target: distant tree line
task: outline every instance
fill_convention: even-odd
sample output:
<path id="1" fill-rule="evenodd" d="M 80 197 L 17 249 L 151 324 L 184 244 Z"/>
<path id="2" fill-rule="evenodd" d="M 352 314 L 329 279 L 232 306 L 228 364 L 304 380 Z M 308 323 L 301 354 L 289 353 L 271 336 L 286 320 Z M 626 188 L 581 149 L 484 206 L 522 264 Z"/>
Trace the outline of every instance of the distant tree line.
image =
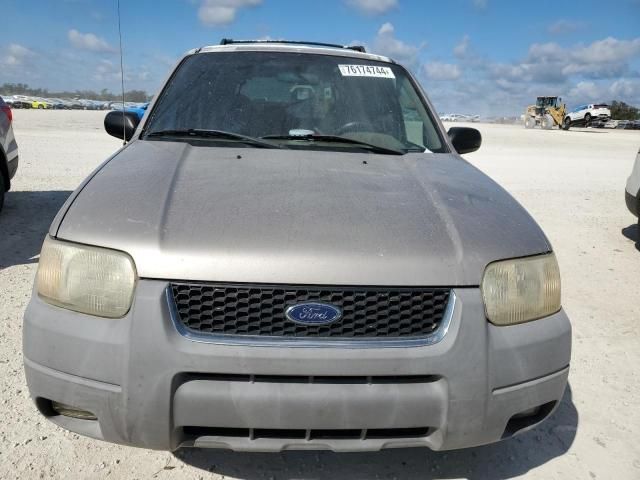
<path id="1" fill-rule="evenodd" d="M 0 86 L 0 95 L 21 95 L 51 98 L 77 98 L 106 101 L 117 101 L 122 99 L 121 93 L 113 93 L 106 89 L 103 89 L 99 92 L 88 90 L 64 91 L 49 91 L 48 89 L 36 88 L 30 88 L 27 84 L 19 83 L 5 83 Z M 125 92 L 125 101 L 132 102 L 145 102 L 150 100 L 151 96 L 144 91 L 140 90 L 130 90 Z"/>
<path id="2" fill-rule="evenodd" d="M 640 119 L 640 110 L 637 108 L 629 105 L 624 102 L 615 100 L 611 102 L 610 108 L 611 114 L 611 118 L 618 120 L 633 120 Z"/>

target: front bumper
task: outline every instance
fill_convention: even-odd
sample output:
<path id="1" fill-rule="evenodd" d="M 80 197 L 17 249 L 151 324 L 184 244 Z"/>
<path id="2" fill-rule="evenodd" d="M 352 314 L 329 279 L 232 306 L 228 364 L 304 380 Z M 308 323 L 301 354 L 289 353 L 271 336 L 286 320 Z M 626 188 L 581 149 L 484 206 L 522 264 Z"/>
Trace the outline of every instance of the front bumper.
<path id="1" fill-rule="evenodd" d="M 12 159 L 7 162 L 8 169 L 9 179 L 13 179 L 18 168 L 19 160 L 19 158 L 17 154 L 16 154 Z"/>
<path id="2" fill-rule="evenodd" d="M 636 196 L 633 195 L 626 190 L 625 191 L 625 201 L 628 209 L 635 217 L 640 217 L 640 199 Z"/>
<path id="3" fill-rule="evenodd" d="M 455 288 L 455 303 L 448 332 L 438 344 L 423 346 L 379 348 L 296 347 L 231 345 L 188 340 L 175 329 L 165 295 L 166 281 L 140 280 L 131 312 L 122 320 L 99 319 L 50 306 L 34 295 L 25 314 L 24 341 L 25 372 L 31 395 L 42 412 L 60 426 L 99 439 L 146 448 L 172 450 L 182 446 L 218 447 L 244 451 L 278 451 L 288 449 L 330 449 L 336 451 L 361 451 L 395 447 L 426 446 L 438 450 L 461 448 L 494 442 L 531 427 L 546 417 L 561 399 L 567 382 L 571 343 L 571 327 L 563 310 L 547 318 L 517 326 L 495 327 L 486 321 L 479 288 Z M 81 420 L 53 414 L 49 401 L 60 402 L 93 412 L 99 420 Z M 529 410 L 529 417 L 512 418 Z"/>

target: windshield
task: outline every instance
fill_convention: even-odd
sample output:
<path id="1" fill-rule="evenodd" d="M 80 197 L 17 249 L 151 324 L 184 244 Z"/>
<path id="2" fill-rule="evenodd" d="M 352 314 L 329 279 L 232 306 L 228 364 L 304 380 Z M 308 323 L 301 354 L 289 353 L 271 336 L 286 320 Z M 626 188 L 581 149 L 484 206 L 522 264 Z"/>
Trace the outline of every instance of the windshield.
<path id="1" fill-rule="evenodd" d="M 215 130 L 257 138 L 270 137 L 270 142 L 277 142 L 288 147 L 319 149 L 360 149 L 358 142 L 342 142 L 331 137 L 342 137 L 392 150 L 446 152 L 430 114 L 404 68 L 394 64 L 347 57 L 279 52 L 220 52 L 197 54 L 187 57 L 177 69 L 156 103 L 145 129 L 145 136 L 166 131 L 187 130 Z"/>

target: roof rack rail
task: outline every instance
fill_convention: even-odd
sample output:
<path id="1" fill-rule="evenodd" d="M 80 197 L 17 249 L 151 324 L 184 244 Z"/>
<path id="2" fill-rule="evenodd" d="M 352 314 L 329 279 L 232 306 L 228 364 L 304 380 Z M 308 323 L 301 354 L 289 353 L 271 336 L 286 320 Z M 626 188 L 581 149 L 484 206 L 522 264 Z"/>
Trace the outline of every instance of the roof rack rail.
<path id="1" fill-rule="evenodd" d="M 351 46 L 327 43 L 304 41 L 271 40 L 235 40 L 228 38 L 224 38 L 220 41 L 220 45 L 243 44 L 281 44 L 302 45 L 319 46 L 352 50 L 363 53 L 366 53 L 364 46 L 357 45 Z"/>

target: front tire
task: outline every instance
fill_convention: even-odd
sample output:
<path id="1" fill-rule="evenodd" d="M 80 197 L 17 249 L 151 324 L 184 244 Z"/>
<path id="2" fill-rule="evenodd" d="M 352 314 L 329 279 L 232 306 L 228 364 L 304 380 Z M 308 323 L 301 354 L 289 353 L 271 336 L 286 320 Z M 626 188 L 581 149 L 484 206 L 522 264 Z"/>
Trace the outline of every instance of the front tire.
<path id="1" fill-rule="evenodd" d="M 527 115 L 525 118 L 524 122 L 524 126 L 526 129 L 530 129 L 534 128 L 535 124 L 535 119 L 532 117 Z"/>
<path id="2" fill-rule="evenodd" d="M 569 130 L 571 125 L 571 121 L 570 117 L 566 117 L 562 125 L 562 129 L 565 130 Z"/>
<path id="3" fill-rule="evenodd" d="M 587 113 L 584 118 L 585 126 L 586 127 L 592 126 L 591 125 L 591 114 L 589 113 Z"/>
<path id="4" fill-rule="evenodd" d="M 554 125 L 554 121 L 552 116 L 548 114 L 545 114 L 542 119 L 541 121 L 541 125 L 543 129 L 548 130 L 552 129 L 553 125 Z"/>

